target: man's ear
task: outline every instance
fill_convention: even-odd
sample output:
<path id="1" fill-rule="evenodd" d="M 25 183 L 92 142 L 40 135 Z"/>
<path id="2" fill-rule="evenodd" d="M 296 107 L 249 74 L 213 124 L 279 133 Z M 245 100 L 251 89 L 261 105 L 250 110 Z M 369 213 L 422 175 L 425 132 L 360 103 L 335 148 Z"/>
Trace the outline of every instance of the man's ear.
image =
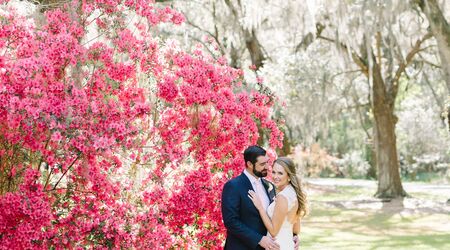
<path id="1" fill-rule="evenodd" d="M 247 168 L 252 167 L 253 167 L 253 165 L 250 161 L 246 161 L 246 166 Z"/>

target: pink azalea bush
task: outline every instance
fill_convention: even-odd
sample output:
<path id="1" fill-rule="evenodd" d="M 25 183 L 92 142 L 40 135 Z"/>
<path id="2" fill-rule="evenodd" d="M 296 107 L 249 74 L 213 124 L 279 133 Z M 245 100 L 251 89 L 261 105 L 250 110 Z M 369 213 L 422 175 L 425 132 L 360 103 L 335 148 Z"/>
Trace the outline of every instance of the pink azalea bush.
<path id="1" fill-rule="evenodd" d="M 40 19 L 25 18 L 16 13 L 4 0 L 0 17 L 0 249 L 64 249 L 68 248 L 129 249 L 220 249 L 226 234 L 220 216 L 220 195 L 223 184 L 242 170 L 241 152 L 248 145 L 256 143 L 258 136 L 258 126 L 269 131 L 271 147 L 279 147 L 283 136 L 277 126 L 270 118 L 271 97 L 255 92 L 249 93 L 241 91 L 242 71 L 228 66 L 221 60 L 217 61 L 202 53 L 200 49 L 189 52 L 182 51 L 173 43 L 161 40 L 153 27 L 162 22 L 183 23 L 183 16 L 170 8 L 159 8 L 150 0 L 83 0 L 43 10 Z M 144 178 L 134 178 L 132 171 L 145 173 Z M 124 13 L 134 13 L 131 23 Z M 98 35 L 92 39 L 92 30 Z"/>

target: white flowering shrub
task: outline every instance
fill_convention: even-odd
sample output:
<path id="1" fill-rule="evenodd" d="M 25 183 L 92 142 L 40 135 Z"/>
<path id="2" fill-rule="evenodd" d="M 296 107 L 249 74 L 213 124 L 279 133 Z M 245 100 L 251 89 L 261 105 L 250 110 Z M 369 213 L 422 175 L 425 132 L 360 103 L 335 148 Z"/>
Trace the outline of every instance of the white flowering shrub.
<path id="1" fill-rule="evenodd" d="M 363 152 L 359 150 L 355 150 L 348 153 L 343 156 L 343 158 L 335 160 L 336 165 L 338 166 L 340 171 L 343 173 L 344 177 L 351 178 L 366 178 L 367 176 L 368 171 L 370 167 L 370 164 L 365 160 Z"/>

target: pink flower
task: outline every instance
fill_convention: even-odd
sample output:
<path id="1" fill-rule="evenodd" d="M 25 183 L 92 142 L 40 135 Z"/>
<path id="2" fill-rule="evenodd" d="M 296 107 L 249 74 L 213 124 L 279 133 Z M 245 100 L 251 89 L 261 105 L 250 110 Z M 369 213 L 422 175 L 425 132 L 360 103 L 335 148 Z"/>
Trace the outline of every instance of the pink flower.
<path id="1" fill-rule="evenodd" d="M 262 77 L 258 76 L 256 78 L 257 83 L 263 83 L 263 81 L 264 81 Z"/>
<path id="2" fill-rule="evenodd" d="M 240 87 L 244 71 L 229 67 L 225 56 L 215 60 L 200 50 L 190 53 L 185 52 L 174 43 L 166 43 L 149 31 L 151 26 L 162 22 L 183 23 L 183 15 L 170 8 L 160 8 L 149 0 L 124 1 L 108 0 L 94 0 L 69 3 L 45 11 L 43 25 L 36 28 L 31 20 L 11 11 L 1 12 L 0 47 L 4 52 L 0 58 L 0 121 L 1 145 L 9 145 L 0 149 L 3 170 L 14 179 L 9 190 L 0 196 L 0 249 L 77 249 L 107 247 L 121 249 L 217 249 L 221 247 L 226 233 L 220 217 L 220 191 L 228 177 L 237 175 L 243 167 L 242 149 L 258 140 L 258 128 L 269 130 L 271 147 L 280 147 L 283 135 L 271 117 L 272 99 L 261 93 L 246 93 Z M 107 31 L 100 39 L 86 43 L 87 33 L 95 25 L 86 27 L 92 20 L 102 32 Z M 156 82 L 156 90 L 141 88 L 144 74 Z M 131 11 L 140 17 L 130 24 L 119 13 Z M 93 20 L 86 19 L 85 13 L 95 13 L 102 17 Z M 83 11 L 72 11 L 80 4 Z M 134 174 L 145 178 L 131 178 Z"/>
<path id="3" fill-rule="evenodd" d="M 60 142 L 62 139 L 61 133 L 58 131 L 57 131 L 53 133 L 51 137 L 52 140 L 56 142 Z"/>

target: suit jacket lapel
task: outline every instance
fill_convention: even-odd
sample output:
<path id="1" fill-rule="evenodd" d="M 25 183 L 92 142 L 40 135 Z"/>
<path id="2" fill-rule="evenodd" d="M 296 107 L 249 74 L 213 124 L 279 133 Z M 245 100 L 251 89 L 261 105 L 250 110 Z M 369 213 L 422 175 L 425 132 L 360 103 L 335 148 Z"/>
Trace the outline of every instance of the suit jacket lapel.
<path id="1" fill-rule="evenodd" d="M 253 188 L 253 187 L 251 183 L 247 176 L 246 176 L 243 171 L 241 175 L 240 176 L 240 177 L 242 180 L 242 181 L 248 190 L 251 190 L 256 191 Z"/>
<path id="2" fill-rule="evenodd" d="M 262 180 L 262 183 L 269 198 L 270 203 L 274 202 L 273 201 L 274 196 L 275 198 L 275 189 L 272 184 L 268 181 L 264 179 L 260 179 Z"/>

